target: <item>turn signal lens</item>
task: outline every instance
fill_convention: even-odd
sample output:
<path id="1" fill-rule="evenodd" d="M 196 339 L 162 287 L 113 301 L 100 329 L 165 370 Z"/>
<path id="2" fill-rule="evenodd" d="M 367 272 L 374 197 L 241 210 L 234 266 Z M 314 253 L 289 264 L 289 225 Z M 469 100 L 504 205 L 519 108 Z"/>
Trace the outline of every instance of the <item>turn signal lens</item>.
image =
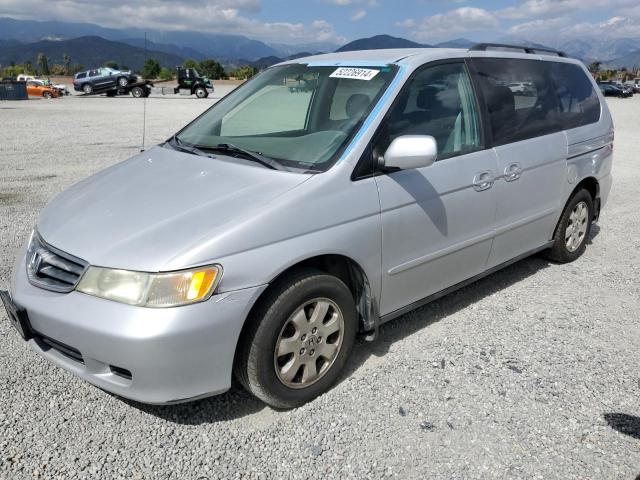
<path id="1" fill-rule="evenodd" d="M 175 307 L 207 300 L 213 293 L 221 278 L 222 270 L 221 266 L 209 266 L 190 270 L 162 273 L 151 273 L 116 270 L 99 267 L 90 267 L 83 276 L 76 289 L 81 292 L 103 298 L 138 306 L 157 308 Z"/>
<path id="2" fill-rule="evenodd" d="M 208 267 L 203 269 L 154 275 L 149 290 L 147 298 L 146 306 L 153 307 L 167 307 L 192 303 L 204 300 L 208 298 L 212 292 L 212 288 L 216 283 L 219 273 L 219 267 Z"/>

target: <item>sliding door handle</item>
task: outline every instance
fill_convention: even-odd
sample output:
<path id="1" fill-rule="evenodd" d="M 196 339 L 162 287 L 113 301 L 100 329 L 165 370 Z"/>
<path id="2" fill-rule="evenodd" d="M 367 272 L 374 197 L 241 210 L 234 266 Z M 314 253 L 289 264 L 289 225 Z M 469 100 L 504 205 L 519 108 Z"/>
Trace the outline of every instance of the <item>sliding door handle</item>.
<path id="1" fill-rule="evenodd" d="M 492 188 L 494 181 L 494 177 L 492 171 L 484 171 L 476 174 L 473 179 L 473 186 L 476 191 L 483 191 Z"/>

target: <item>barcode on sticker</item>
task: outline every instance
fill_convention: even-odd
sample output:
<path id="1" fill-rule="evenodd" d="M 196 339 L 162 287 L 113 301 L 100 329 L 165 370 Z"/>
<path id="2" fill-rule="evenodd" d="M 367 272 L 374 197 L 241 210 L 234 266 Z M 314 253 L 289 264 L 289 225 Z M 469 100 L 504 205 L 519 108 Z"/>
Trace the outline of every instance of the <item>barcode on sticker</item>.
<path id="1" fill-rule="evenodd" d="M 368 81 L 374 78 L 379 72 L 379 70 L 371 69 L 359 68 L 345 67 L 341 67 L 336 70 L 329 76 L 332 78 L 336 78 L 355 79 L 364 80 Z"/>

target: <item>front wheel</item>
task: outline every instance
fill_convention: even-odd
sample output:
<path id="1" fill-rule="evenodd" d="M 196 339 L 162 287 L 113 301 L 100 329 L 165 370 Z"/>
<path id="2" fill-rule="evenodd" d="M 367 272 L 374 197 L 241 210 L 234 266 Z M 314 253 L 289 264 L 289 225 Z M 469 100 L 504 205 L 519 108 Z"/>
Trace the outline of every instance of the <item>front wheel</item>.
<path id="1" fill-rule="evenodd" d="M 49 92 L 45 92 L 44 91 L 43 96 L 46 99 L 50 99 L 52 98 L 52 94 Z"/>
<path id="2" fill-rule="evenodd" d="M 266 403 L 276 408 L 293 408 L 308 402 L 326 391 L 337 380 L 352 349 L 357 329 L 357 315 L 353 297 L 347 286 L 337 278 L 319 271 L 310 270 L 301 272 L 275 285 L 252 314 L 241 338 L 234 368 L 237 378 L 244 387 Z"/>
<path id="3" fill-rule="evenodd" d="M 206 89 L 202 87 L 198 87 L 195 91 L 195 94 L 197 98 L 206 98 L 208 95 L 208 93 Z"/>
<path id="4" fill-rule="evenodd" d="M 118 86 L 122 87 L 126 87 L 128 85 L 129 81 L 127 77 L 119 77 L 117 80 Z"/>
<path id="5" fill-rule="evenodd" d="M 581 189 L 572 196 L 567 203 L 555 231 L 554 238 L 554 242 L 551 248 L 547 253 L 547 257 L 552 260 L 561 263 L 566 263 L 574 261 L 583 254 L 586 248 L 586 242 L 590 232 L 594 211 L 593 200 L 590 193 L 586 189 Z"/>
<path id="6" fill-rule="evenodd" d="M 136 98 L 140 98 L 146 95 L 142 87 L 134 87 L 131 91 L 131 95 Z"/>

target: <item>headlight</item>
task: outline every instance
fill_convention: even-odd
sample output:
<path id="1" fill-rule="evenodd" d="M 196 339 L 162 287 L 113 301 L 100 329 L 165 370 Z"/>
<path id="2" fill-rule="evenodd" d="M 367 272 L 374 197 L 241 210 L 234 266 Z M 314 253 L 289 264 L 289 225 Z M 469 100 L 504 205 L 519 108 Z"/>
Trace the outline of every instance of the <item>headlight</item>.
<path id="1" fill-rule="evenodd" d="M 222 266 L 215 265 L 187 270 L 164 273 L 150 273 L 94 267 L 89 267 L 81 279 L 75 290 L 83 293 L 131 305 L 156 308 L 180 306 L 206 300 L 212 295 L 222 276 Z"/>

